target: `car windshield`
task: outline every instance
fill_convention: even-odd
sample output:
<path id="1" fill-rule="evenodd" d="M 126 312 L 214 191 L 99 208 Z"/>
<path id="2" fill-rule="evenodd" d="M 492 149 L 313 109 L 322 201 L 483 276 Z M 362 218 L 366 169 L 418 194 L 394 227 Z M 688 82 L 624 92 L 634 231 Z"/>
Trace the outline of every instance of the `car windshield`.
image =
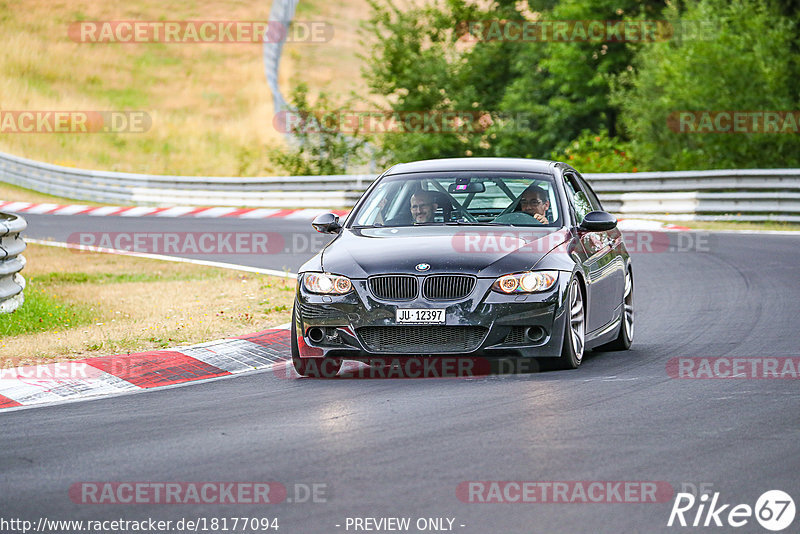
<path id="1" fill-rule="evenodd" d="M 355 215 L 352 225 L 357 227 L 374 226 L 457 225 L 546 226 L 560 226 L 559 206 L 552 176 L 545 174 L 521 173 L 454 172 L 450 173 L 419 173 L 384 177 L 369 193 Z"/>

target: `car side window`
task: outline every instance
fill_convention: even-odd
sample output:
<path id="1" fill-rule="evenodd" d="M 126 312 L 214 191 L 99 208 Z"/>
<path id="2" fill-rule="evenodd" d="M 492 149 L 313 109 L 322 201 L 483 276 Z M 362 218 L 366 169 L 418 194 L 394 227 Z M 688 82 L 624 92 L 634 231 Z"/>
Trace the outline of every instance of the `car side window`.
<path id="1" fill-rule="evenodd" d="M 578 225 L 580 225 L 586 215 L 594 209 L 588 199 L 586 194 L 582 189 L 574 174 L 570 173 L 565 173 L 565 183 L 567 195 L 569 198 L 575 210 Z"/>
<path id="2" fill-rule="evenodd" d="M 582 176 L 577 175 L 577 179 L 582 189 L 585 193 L 588 200 L 592 207 L 592 210 L 598 211 L 602 211 L 603 209 L 598 197 Z"/>

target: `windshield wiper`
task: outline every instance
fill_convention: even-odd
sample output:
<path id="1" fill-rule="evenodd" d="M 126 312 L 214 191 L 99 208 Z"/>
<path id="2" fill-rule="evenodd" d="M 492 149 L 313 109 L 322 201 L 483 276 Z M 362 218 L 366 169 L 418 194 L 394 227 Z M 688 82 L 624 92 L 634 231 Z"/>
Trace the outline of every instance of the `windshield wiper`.
<path id="1" fill-rule="evenodd" d="M 445 222 L 437 221 L 433 221 L 387 226 L 380 223 L 377 223 L 373 225 L 353 225 L 352 229 L 377 228 L 407 228 L 425 226 L 488 226 L 511 227 L 527 226 L 517 224 L 488 222 L 476 221 L 474 222 L 470 221 L 463 220 L 459 221 L 449 221 Z"/>
<path id="2" fill-rule="evenodd" d="M 477 221 L 473 222 L 471 221 L 462 220 L 458 221 L 451 221 L 443 224 L 450 225 L 478 226 L 515 226 L 507 223 L 498 223 L 487 221 L 488 222 Z"/>

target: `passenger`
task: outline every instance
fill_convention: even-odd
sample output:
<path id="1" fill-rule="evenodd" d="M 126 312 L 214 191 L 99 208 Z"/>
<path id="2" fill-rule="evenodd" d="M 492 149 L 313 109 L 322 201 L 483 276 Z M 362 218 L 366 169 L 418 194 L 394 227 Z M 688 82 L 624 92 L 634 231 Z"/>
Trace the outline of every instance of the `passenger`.
<path id="1" fill-rule="evenodd" d="M 519 205 L 520 210 L 525 213 L 532 216 L 538 221 L 544 224 L 550 224 L 547 215 L 547 211 L 550 206 L 547 192 L 541 187 L 534 185 L 530 185 L 522 193 Z"/>

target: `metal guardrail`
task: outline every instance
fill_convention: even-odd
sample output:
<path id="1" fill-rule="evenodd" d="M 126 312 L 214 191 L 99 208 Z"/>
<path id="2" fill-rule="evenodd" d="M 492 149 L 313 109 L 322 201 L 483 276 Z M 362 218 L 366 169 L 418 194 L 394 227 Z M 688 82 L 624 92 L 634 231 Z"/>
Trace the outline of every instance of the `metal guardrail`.
<path id="1" fill-rule="evenodd" d="M 279 77 L 279 66 L 283 48 L 285 41 L 285 33 L 279 40 L 269 39 L 265 39 L 263 47 L 263 59 L 267 83 L 272 93 L 273 99 L 273 108 L 275 114 L 288 109 L 287 103 L 280 90 L 278 81 Z M 268 20 L 281 23 L 283 28 L 288 28 L 293 18 L 299 0 L 274 0 L 272 4 Z"/>
<path id="2" fill-rule="evenodd" d="M 202 177 L 147 175 L 101 171 L 91 171 L 53 165 L 0 153 L 0 180 L 29 189 L 64 197 L 108 203 L 143 205 L 241 206 L 283 208 L 350 208 L 376 177 L 370 174 L 354 175 L 275 177 Z M 732 220 L 800 222 L 800 169 L 769 169 L 765 170 L 728 170 L 585 174 L 608 211 L 627 217 L 647 217 L 674 220 Z"/>
<path id="3" fill-rule="evenodd" d="M 21 216 L 11 214 L 0 213 L 0 313 L 10 313 L 20 306 L 24 301 L 25 280 L 19 273 L 25 265 L 25 258 L 20 254 L 25 250 L 26 245 L 20 234 L 26 229 L 27 223 Z"/>
<path id="4" fill-rule="evenodd" d="M 290 208 L 299 207 L 350 208 L 366 187 L 375 179 L 374 175 L 274 177 L 203 177 L 152 175 L 84 170 L 48 164 L 0 153 L 0 180 L 22 187 L 57 196 L 98 202 L 143 205 L 240 206 Z"/>
<path id="5" fill-rule="evenodd" d="M 279 113 L 294 110 L 281 93 L 279 82 L 279 67 L 287 32 L 283 33 L 278 40 L 274 39 L 276 32 L 272 32 L 272 38 L 265 39 L 262 54 L 267 84 L 272 94 L 273 104 L 273 116 L 278 116 Z M 273 0 L 269 16 L 269 21 L 279 22 L 281 28 L 289 29 L 292 22 L 299 0 Z M 376 149 L 367 142 L 365 149 L 370 153 L 369 164 L 360 169 L 357 165 L 355 168 L 362 171 L 375 172 L 376 166 L 375 154 Z M 297 146 L 303 142 L 300 138 L 290 131 L 282 132 L 290 146 Z M 337 137 L 348 142 L 348 146 L 355 146 L 359 140 L 339 132 Z M 348 162 L 345 158 L 344 165 L 346 173 L 348 167 Z M 359 197 L 356 196 L 351 204 Z"/>
<path id="6" fill-rule="evenodd" d="M 800 169 L 754 169 L 750 170 L 723 170 L 623 173 L 588 173 L 584 175 L 598 194 L 607 210 L 629 218 L 639 216 L 675 220 L 724 220 L 800 222 Z"/>

